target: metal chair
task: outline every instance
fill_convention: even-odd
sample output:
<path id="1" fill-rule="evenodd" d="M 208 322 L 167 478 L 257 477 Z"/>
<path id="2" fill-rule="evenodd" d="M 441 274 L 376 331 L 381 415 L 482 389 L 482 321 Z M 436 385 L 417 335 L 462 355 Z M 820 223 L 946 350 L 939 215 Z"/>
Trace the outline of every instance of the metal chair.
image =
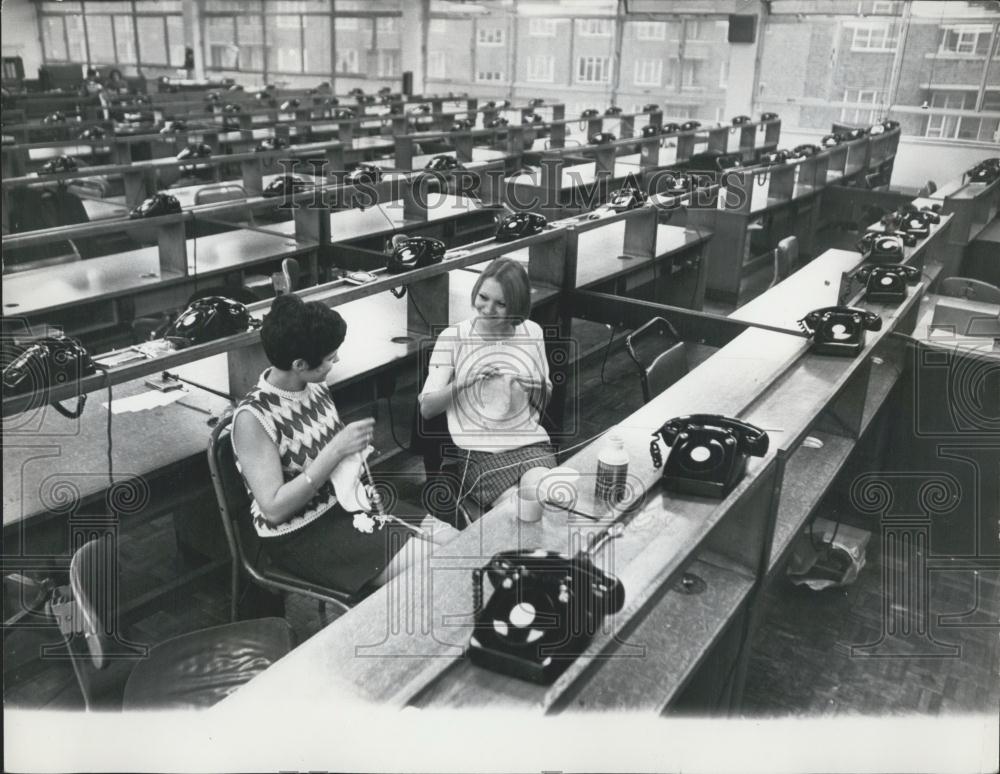
<path id="1" fill-rule="evenodd" d="M 88 710 L 99 709 L 197 709 L 210 707 L 252 679 L 290 651 L 294 645 L 294 634 L 287 621 L 275 617 L 222 625 L 181 635 L 151 647 L 128 641 L 120 630 L 117 611 L 116 544 L 108 537 L 90 540 L 77 550 L 70 563 L 70 585 L 55 590 L 47 608 L 57 621 Z"/>
<path id="2" fill-rule="evenodd" d="M 793 271 L 798 261 L 798 241 L 794 235 L 780 240 L 774 251 L 774 274 L 769 287 L 773 287 L 788 277 Z"/>
<path id="3" fill-rule="evenodd" d="M 318 601 L 320 614 L 325 614 L 327 602 L 344 612 L 359 601 L 360 596 L 316 584 L 272 566 L 264 553 L 260 550 L 260 541 L 253 529 L 249 512 L 250 498 L 237 467 L 231 434 L 233 413 L 219 420 L 210 437 L 208 448 L 208 462 L 231 557 L 231 594 L 230 617 L 234 622 L 237 618 L 241 574 L 260 587 L 274 591 L 297 593 Z"/>
<path id="4" fill-rule="evenodd" d="M 667 320 L 661 317 L 655 317 L 628 335 L 625 340 L 628 353 L 638 368 L 644 401 L 647 403 L 688 373 L 687 353 L 684 343 L 673 325 Z"/>
<path id="5" fill-rule="evenodd" d="M 1000 288 L 984 281 L 962 277 L 950 277 L 941 281 L 938 291 L 939 295 L 962 298 L 969 300 L 1000 305 Z"/>
<path id="6" fill-rule="evenodd" d="M 272 283 L 275 295 L 279 295 L 297 290 L 300 286 L 300 281 L 301 271 L 298 261 L 294 258 L 287 258 L 282 261 L 282 271 L 272 274 Z"/>

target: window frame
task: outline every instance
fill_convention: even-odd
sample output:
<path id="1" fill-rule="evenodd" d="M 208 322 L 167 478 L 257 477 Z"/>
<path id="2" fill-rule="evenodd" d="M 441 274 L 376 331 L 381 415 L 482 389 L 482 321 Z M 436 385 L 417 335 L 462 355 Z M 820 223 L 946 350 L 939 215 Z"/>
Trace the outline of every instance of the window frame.
<path id="1" fill-rule="evenodd" d="M 582 84 L 598 84 L 611 83 L 612 61 L 610 56 L 590 55 L 578 55 L 576 64 L 574 82 Z M 588 64 L 592 67 L 596 68 L 598 61 L 603 62 L 602 68 L 606 70 L 604 79 L 586 79 L 582 77 L 582 71 L 586 70 Z"/>
<path id="2" fill-rule="evenodd" d="M 501 27 L 482 27 L 477 25 L 476 32 L 476 47 L 501 47 L 505 45 L 506 37 L 506 30 Z"/>
<path id="3" fill-rule="evenodd" d="M 555 37 L 557 34 L 557 28 L 558 20 L 553 18 L 537 17 L 530 17 L 528 27 L 528 37 Z M 544 23 L 544 31 L 538 31 L 537 25 L 542 25 Z"/>
<path id="4" fill-rule="evenodd" d="M 660 56 L 659 58 L 639 58 L 635 59 L 633 78 L 633 85 L 643 87 L 661 87 L 663 84 L 663 60 Z M 653 78 L 641 80 L 640 74 L 644 75 L 649 65 L 652 65 L 652 69 L 655 75 L 655 81 Z"/>
<path id="5" fill-rule="evenodd" d="M 555 67 L 555 56 L 550 54 L 533 54 L 526 57 L 526 69 L 525 78 L 527 82 L 536 83 L 554 83 Z M 546 77 L 536 77 L 539 69 L 543 70 Z M 539 60 L 543 60 L 545 65 L 542 69 L 537 67 Z"/>
<path id="6" fill-rule="evenodd" d="M 579 37 L 598 38 L 612 37 L 614 32 L 614 19 L 603 17 L 590 17 L 576 20 L 576 32 Z"/>
<path id="7" fill-rule="evenodd" d="M 851 24 L 852 36 L 849 50 L 854 53 L 895 53 L 899 44 L 899 30 L 896 24 L 892 22 L 878 21 L 874 22 L 859 22 Z M 881 45 L 872 45 L 878 33 L 881 33 Z M 867 33 L 864 39 L 866 44 L 861 46 L 862 32 Z"/>
<path id="8" fill-rule="evenodd" d="M 630 22 L 633 28 L 634 34 L 634 39 L 640 41 L 657 41 L 661 42 L 666 40 L 667 28 L 667 22 L 663 21 L 649 21 L 647 20 Z M 660 30 L 660 35 L 647 34 L 653 30 Z M 641 32 L 644 30 L 648 31 L 645 33 Z"/>

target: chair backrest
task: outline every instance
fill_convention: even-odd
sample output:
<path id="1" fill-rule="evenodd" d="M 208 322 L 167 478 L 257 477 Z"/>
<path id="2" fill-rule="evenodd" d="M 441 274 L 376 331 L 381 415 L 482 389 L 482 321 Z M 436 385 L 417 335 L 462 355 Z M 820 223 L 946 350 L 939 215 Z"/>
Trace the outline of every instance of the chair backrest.
<path id="1" fill-rule="evenodd" d="M 774 254 L 775 261 L 774 266 L 774 274 L 771 285 L 772 287 L 782 281 L 790 275 L 798 259 L 798 242 L 796 236 L 789 236 L 779 241 Z"/>
<path id="2" fill-rule="evenodd" d="M 984 281 L 962 277 L 950 277 L 943 280 L 940 284 L 938 291 L 940 295 L 963 298 L 986 303 L 1000 304 L 1000 288 Z"/>
<path id="3" fill-rule="evenodd" d="M 937 188 L 936 184 L 933 180 L 928 180 L 922 188 L 918 191 L 918 197 L 926 197 L 936 192 Z"/>
<path id="4" fill-rule="evenodd" d="M 297 290 L 300 286 L 300 277 L 301 271 L 298 261 L 294 258 L 285 258 L 282 262 L 282 271 L 273 275 L 272 280 L 276 295 Z"/>
<path id="5" fill-rule="evenodd" d="M 246 199 L 248 196 L 246 191 L 243 186 L 235 183 L 223 183 L 223 184 L 207 186 L 199 190 L 195 194 L 194 204 L 198 205 L 211 203 Z"/>
<path id="6" fill-rule="evenodd" d="M 680 336 L 672 324 L 662 317 L 655 317 L 628 335 L 625 341 L 627 351 L 636 365 L 639 372 L 644 401 L 647 402 L 688 373 L 686 349 Z"/>

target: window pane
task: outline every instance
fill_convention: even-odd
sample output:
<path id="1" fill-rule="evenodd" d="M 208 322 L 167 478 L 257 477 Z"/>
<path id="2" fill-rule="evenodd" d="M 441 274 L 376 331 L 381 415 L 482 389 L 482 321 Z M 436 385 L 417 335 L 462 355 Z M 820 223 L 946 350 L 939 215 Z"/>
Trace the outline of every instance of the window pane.
<path id="1" fill-rule="evenodd" d="M 302 71 L 301 52 L 301 32 L 300 15 L 277 15 L 268 17 L 268 69 L 278 72 L 284 72 L 297 73 Z"/>
<path id="2" fill-rule="evenodd" d="M 42 30 L 46 59 L 51 60 L 64 61 L 68 59 L 64 31 L 64 21 L 62 16 L 45 16 L 41 17 L 42 25 Z"/>
<path id="3" fill-rule="evenodd" d="M 170 58 L 169 65 L 176 67 L 183 67 L 185 50 L 183 24 L 183 20 L 181 16 L 175 15 L 167 16 L 168 45 Z"/>
<path id="4" fill-rule="evenodd" d="M 261 17 L 255 15 L 249 16 L 237 16 L 237 37 L 239 45 L 239 53 L 238 68 L 245 71 L 262 71 L 264 63 L 264 46 L 263 27 Z"/>
<path id="5" fill-rule="evenodd" d="M 431 31 L 428 36 L 428 69 L 431 70 L 431 61 L 435 62 L 433 72 L 429 77 L 446 79 L 452 81 L 469 82 L 473 80 L 473 63 L 470 44 L 473 37 L 473 21 L 468 19 L 449 19 L 445 31 Z"/>
<path id="6" fill-rule="evenodd" d="M 136 0 L 136 8 L 138 13 L 182 14 L 182 0 Z M 92 3 L 88 0 L 87 5 L 88 12 Z"/>
<path id="7" fill-rule="evenodd" d="M 87 26 L 88 42 L 91 60 L 95 64 L 111 64 L 115 62 L 114 54 L 115 50 L 113 39 L 111 16 L 93 16 L 87 15 Z"/>
<path id="8" fill-rule="evenodd" d="M 328 16 L 306 16 L 304 20 L 304 72 L 329 74 L 331 66 L 330 51 L 330 25 Z"/>
<path id="9" fill-rule="evenodd" d="M 135 40 L 133 21 L 132 16 L 123 16 L 119 15 L 114 17 L 113 21 L 115 34 L 117 59 L 119 63 L 123 63 L 132 64 L 136 63 Z"/>
<path id="10" fill-rule="evenodd" d="M 165 25 L 163 17 L 149 16 L 137 16 L 136 21 L 141 48 L 140 52 L 143 63 L 156 64 L 168 64 L 167 49 L 167 41 L 165 35 Z"/>
<path id="11" fill-rule="evenodd" d="M 235 19 L 228 17 L 207 17 L 205 21 L 206 43 L 208 47 L 208 62 L 210 67 L 218 69 L 231 69 L 237 67 L 238 48 L 235 42 Z"/>
<path id="12" fill-rule="evenodd" d="M 65 21 L 68 44 L 68 57 L 70 61 L 83 63 L 86 59 L 84 45 L 84 36 L 82 16 L 74 14 L 65 17 Z"/>
<path id="13" fill-rule="evenodd" d="M 368 51 L 372 49 L 374 22 L 372 18 L 346 17 L 335 17 L 335 26 L 336 72 L 357 74 L 362 72 L 362 62 L 367 66 Z"/>

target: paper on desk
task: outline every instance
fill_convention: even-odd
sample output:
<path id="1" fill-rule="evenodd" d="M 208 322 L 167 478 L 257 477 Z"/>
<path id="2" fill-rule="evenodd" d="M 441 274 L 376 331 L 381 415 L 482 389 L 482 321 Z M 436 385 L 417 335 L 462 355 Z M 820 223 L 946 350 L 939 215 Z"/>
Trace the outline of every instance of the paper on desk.
<path id="1" fill-rule="evenodd" d="M 112 401 L 111 410 L 113 414 L 138 412 L 164 406 L 174 402 L 184 396 L 186 392 L 182 390 L 175 390 L 164 392 L 157 390 L 151 390 L 126 398 Z M 103 406 L 108 409 L 108 403 L 104 402 Z"/>

